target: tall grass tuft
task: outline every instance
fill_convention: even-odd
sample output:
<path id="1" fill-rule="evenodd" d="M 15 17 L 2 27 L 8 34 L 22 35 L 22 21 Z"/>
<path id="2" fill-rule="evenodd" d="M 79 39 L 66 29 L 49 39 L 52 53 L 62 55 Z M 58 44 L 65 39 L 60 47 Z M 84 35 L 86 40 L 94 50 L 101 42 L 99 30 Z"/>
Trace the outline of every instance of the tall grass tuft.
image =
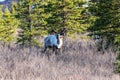
<path id="1" fill-rule="evenodd" d="M 97 51 L 96 46 L 94 42 L 90 40 L 74 40 L 67 38 L 64 42 L 62 54 L 58 55 L 54 55 L 54 54 L 49 55 L 49 59 L 48 56 L 46 54 L 42 53 L 43 49 L 42 47 L 40 48 L 34 47 L 21 47 L 17 45 L 12 44 L 14 45 L 1 44 L 0 47 L 0 80 L 120 80 L 120 76 L 119 75 L 114 73 L 115 66 L 112 64 L 115 62 L 116 54 L 111 50 L 113 49 L 106 50 L 103 55 L 102 53 Z"/>

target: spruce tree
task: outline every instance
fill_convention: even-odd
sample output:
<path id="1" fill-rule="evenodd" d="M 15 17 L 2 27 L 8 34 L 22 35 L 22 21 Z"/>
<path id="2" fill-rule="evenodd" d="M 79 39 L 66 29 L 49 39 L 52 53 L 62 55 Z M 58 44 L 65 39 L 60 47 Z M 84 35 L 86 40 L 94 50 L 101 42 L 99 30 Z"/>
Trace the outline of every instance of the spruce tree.
<path id="1" fill-rule="evenodd" d="M 0 31 L 1 29 L 0 33 L 1 32 L 0 36 L 0 40 L 4 42 L 11 42 L 15 41 L 15 36 L 14 35 L 16 31 L 18 25 L 16 24 L 18 24 L 17 21 L 14 16 L 14 13 L 11 13 L 9 9 L 7 8 L 9 7 L 6 7 L 4 13 L 2 11 L 0 15 L 1 21 L 0 22 L 1 24 L 0 29 L 1 27 Z M 12 7 L 12 9 L 13 9 L 13 8 Z"/>
<path id="2" fill-rule="evenodd" d="M 0 41 L 4 40 L 3 39 L 3 38 L 4 32 L 3 34 L 4 30 L 4 26 L 3 17 L 2 6 L 0 6 Z"/>
<path id="3" fill-rule="evenodd" d="M 17 4 L 16 9 L 18 12 L 17 17 L 20 21 L 20 27 L 21 31 L 19 35 L 18 42 L 18 43 L 26 46 L 33 45 L 39 45 L 39 43 L 37 37 L 38 36 L 45 34 L 46 34 L 46 30 L 44 28 L 46 24 L 45 20 L 44 22 L 45 12 L 43 15 L 44 9 L 43 11 L 44 7 L 41 5 L 45 3 L 44 2 L 39 0 L 33 0 L 35 1 L 29 0 L 24 0 L 26 1 L 20 0 L 18 0 L 18 6 Z"/>
<path id="4" fill-rule="evenodd" d="M 119 10 L 120 12 L 119 8 L 120 10 L 119 0 L 99 0 L 98 2 L 97 0 L 95 4 L 94 2 L 94 9 L 93 7 L 89 9 L 91 10 L 91 12 L 95 17 L 96 15 L 96 20 L 94 24 L 88 29 L 92 31 L 94 35 L 96 35 L 106 38 L 108 39 L 106 39 L 108 43 L 107 44 L 108 47 L 109 45 L 118 43 L 120 41 L 119 38 L 120 34 L 119 36 L 119 31 L 120 27 L 119 26 L 120 22 L 119 19 L 120 15 Z"/>
<path id="5" fill-rule="evenodd" d="M 84 14 L 85 12 L 85 7 L 83 7 L 83 3 L 84 4 L 87 2 L 84 0 L 61 0 L 55 1 L 57 0 L 50 0 L 52 1 L 48 1 L 47 3 L 48 4 L 44 6 L 45 12 L 46 13 L 50 15 L 46 20 L 48 24 L 47 27 L 49 32 L 50 31 L 54 30 L 59 31 L 61 29 L 66 28 L 68 32 L 68 35 L 76 33 L 84 32 L 82 31 L 86 30 L 87 26 L 86 24 L 88 24 L 84 21 L 86 21 L 86 15 Z"/>
<path id="6" fill-rule="evenodd" d="M 95 23 L 94 21 L 93 27 L 92 25 L 89 29 L 93 34 L 94 35 L 100 36 L 101 38 L 105 38 L 106 40 L 106 48 L 113 47 L 112 49 L 116 50 L 117 49 L 118 56 L 117 58 L 118 62 L 116 63 L 117 65 L 117 71 L 120 72 L 120 61 L 119 63 L 120 59 L 120 1 L 118 0 L 98 0 L 97 2 L 96 0 L 90 8 L 90 12 L 96 17 Z"/>

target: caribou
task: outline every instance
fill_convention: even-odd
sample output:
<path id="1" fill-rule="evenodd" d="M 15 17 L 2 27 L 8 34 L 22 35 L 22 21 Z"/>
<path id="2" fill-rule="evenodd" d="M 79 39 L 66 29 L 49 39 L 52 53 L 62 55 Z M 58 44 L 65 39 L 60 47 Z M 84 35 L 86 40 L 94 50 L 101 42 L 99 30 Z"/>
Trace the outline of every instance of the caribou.
<path id="1" fill-rule="evenodd" d="M 55 33 L 48 36 L 44 38 L 44 52 L 49 48 L 50 50 L 51 48 L 54 53 L 55 51 L 55 54 L 62 53 L 63 37 L 66 31 L 66 29 L 61 29 L 59 33 L 58 33 L 54 31 Z"/>

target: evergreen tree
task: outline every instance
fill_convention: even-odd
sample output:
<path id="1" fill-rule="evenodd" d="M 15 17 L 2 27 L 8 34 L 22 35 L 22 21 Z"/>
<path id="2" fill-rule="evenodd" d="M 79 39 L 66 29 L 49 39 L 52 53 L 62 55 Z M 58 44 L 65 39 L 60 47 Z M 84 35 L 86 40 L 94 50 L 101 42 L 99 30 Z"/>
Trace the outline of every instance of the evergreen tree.
<path id="1" fill-rule="evenodd" d="M 87 8 L 83 7 L 83 3 L 84 5 L 86 1 L 84 0 L 57 0 L 59 1 L 53 0 L 50 1 L 48 0 L 47 4 L 44 7 L 45 13 L 49 15 L 50 15 L 46 20 L 48 24 L 47 27 L 49 32 L 50 31 L 54 30 L 59 31 L 61 29 L 66 28 L 68 32 L 68 35 L 76 33 L 79 33 L 85 30 L 87 27 L 88 26 L 86 22 L 87 19 L 86 18 L 87 16 L 83 13 L 87 12 L 84 10 Z"/>
<path id="2" fill-rule="evenodd" d="M 18 12 L 17 18 L 20 20 L 20 24 L 21 32 L 18 39 L 18 43 L 24 45 L 28 46 L 31 45 L 39 45 L 39 43 L 37 39 L 37 35 L 38 36 L 45 34 L 46 34 L 46 30 L 44 29 L 46 24 L 46 21 L 45 23 L 44 18 L 48 15 L 45 15 L 45 12 L 43 15 L 44 9 L 44 7 L 42 6 L 45 2 L 38 0 L 30 1 L 32 0 L 28 0 L 22 1 L 24 0 L 18 0 L 18 4 L 16 8 L 16 9 Z"/>
<path id="3" fill-rule="evenodd" d="M 41 0 L 35 0 L 37 1 L 33 3 L 32 8 L 32 12 L 31 16 L 32 20 L 32 26 L 34 27 L 34 31 L 37 32 L 34 34 L 41 36 L 45 35 L 46 33 L 47 35 L 47 28 L 46 30 L 47 25 L 47 21 L 44 19 L 47 19 L 49 16 L 50 15 L 46 13 L 44 9 L 44 5 L 48 4 L 46 3 L 48 2 L 43 0 L 39 1 Z"/>
<path id="4" fill-rule="evenodd" d="M 21 33 L 19 33 L 18 43 L 22 44 L 22 45 L 24 44 L 29 45 L 27 44 L 31 44 L 32 40 L 32 32 L 31 28 L 32 28 L 30 24 L 31 24 L 30 11 L 30 6 L 31 8 L 30 3 L 29 1 L 31 0 L 24 0 L 26 1 L 20 0 L 18 0 L 18 4 L 17 8 L 16 8 L 18 12 L 16 13 L 18 13 L 17 17 L 20 21 L 20 25 L 19 25 L 21 29 Z"/>
<path id="5" fill-rule="evenodd" d="M 3 17 L 2 6 L 0 6 L 0 41 L 4 40 L 3 39 L 3 37 L 4 33 L 3 35 L 4 30 L 4 26 Z"/>
<path id="6" fill-rule="evenodd" d="M 94 2 L 94 7 L 91 7 L 90 9 L 93 15 L 94 14 L 96 16 L 96 20 L 92 27 L 91 27 L 88 29 L 92 31 L 94 35 L 96 35 L 106 38 L 107 42 L 107 46 L 111 45 L 112 43 L 112 45 L 116 43 L 118 44 L 119 40 L 120 42 L 119 35 L 120 37 L 119 32 L 120 27 L 119 26 L 120 22 L 119 19 L 120 15 L 119 10 L 120 12 L 119 8 L 120 10 L 119 0 L 98 0 L 98 2 L 97 0 L 95 4 Z"/>
<path id="7" fill-rule="evenodd" d="M 6 7 L 4 13 L 1 12 L 0 16 L 1 18 L 0 24 L 1 23 L 0 29 L 1 27 L 0 32 L 1 32 L 0 35 L 0 40 L 4 42 L 10 42 L 15 40 L 15 36 L 14 35 L 16 31 L 17 27 L 17 21 L 14 16 L 14 14 L 9 11 L 8 7 Z M 12 9 L 13 9 L 13 8 L 12 7 Z"/>
<path id="8" fill-rule="evenodd" d="M 120 61 L 119 63 L 120 57 L 120 1 L 118 0 L 97 0 L 97 2 L 96 0 L 90 8 L 90 12 L 96 17 L 95 24 L 94 22 L 93 26 L 90 27 L 89 30 L 92 31 L 93 34 L 102 37 L 100 38 L 105 38 L 106 40 L 106 48 L 111 47 L 115 47 L 112 49 L 117 49 L 118 55 L 117 60 L 119 61 L 116 63 L 118 67 L 117 66 L 117 71 L 120 72 Z"/>

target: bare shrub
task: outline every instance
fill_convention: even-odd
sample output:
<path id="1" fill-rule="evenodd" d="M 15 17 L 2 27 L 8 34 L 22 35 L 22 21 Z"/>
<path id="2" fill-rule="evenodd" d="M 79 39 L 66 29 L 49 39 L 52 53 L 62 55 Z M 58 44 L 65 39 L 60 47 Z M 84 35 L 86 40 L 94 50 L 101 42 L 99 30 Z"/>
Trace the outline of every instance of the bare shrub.
<path id="1" fill-rule="evenodd" d="M 47 56 L 42 53 L 43 48 L 30 47 L 24 48 L 26 47 L 22 47 L 15 45 L 8 45 L 4 44 L 3 46 L 1 43 L 0 48 L 0 80 L 119 80 L 120 78 L 120 76 L 119 75 L 114 73 L 114 67 L 113 63 L 115 60 L 116 56 L 117 55 L 110 50 L 112 49 L 107 50 L 104 54 L 99 54 L 99 52 L 97 52 L 96 46 L 93 41 L 87 40 L 79 40 L 66 39 L 64 42 L 63 49 L 63 53 L 60 55 L 59 56 L 51 55 L 49 59 L 48 60 Z"/>

